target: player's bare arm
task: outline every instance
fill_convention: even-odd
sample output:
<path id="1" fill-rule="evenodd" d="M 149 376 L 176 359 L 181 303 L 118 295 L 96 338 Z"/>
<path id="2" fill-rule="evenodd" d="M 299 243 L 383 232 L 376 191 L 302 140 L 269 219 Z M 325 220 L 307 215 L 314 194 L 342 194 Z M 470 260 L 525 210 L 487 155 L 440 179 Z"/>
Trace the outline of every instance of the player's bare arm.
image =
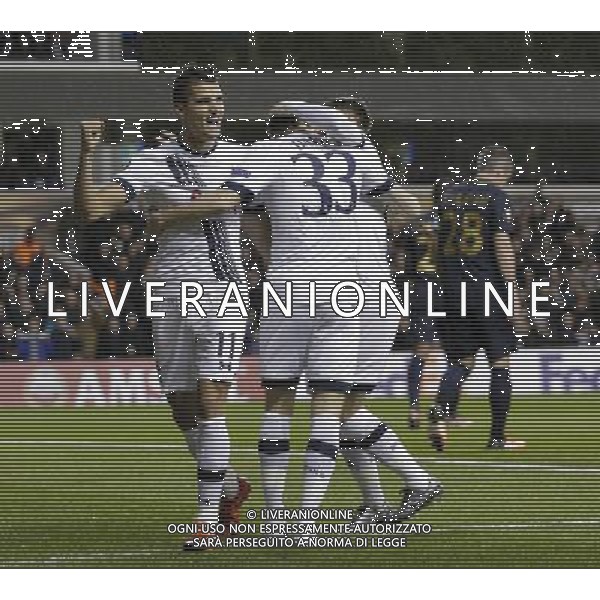
<path id="1" fill-rule="evenodd" d="M 293 115 L 298 121 L 298 127 L 306 131 L 320 132 L 330 141 L 349 146 L 357 146 L 361 144 L 364 138 L 364 133 L 361 128 L 342 112 L 328 106 L 310 104 L 300 101 L 281 101 L 271 109 L 272 116 Z"/>
<path id="2" fill-rule="evenodd" d="M 386 210 L 387 224 L 393 234 L 398 234 L 410 224 L 416 222 L 426 209 L 425 203 L 403 189 L 401 185 L 396 187 L 387 192 L 383 196 L 384 203 Z M 381 201 L 382 196 L 378 197 Z"/>
<path id="3" fill-rule="evenodd" d="M 74 208 L 78 215 L 85 220 L 96 220 L 107 216 L 123 205 L 128 200 L 125 190 L 116 182 L 99 186 L 94 182 L 93 163 L 93 156 L 99 147 L 102 141 L 103 125 L 102 121 L 82 121 L 81 126 L 81 147 L 79 168 L 74 187 Z"/>

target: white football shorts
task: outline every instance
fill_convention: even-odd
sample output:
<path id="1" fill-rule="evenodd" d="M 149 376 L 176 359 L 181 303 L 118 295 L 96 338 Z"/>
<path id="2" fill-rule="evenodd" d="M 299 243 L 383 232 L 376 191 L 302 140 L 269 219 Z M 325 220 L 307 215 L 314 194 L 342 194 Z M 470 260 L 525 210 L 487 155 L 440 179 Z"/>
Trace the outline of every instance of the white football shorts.
<path id="1" fill-rule="evenodd" d="M 187 317 L 180 316 L 180 289 L 178 284 L 154 290 L 152 295 L 164 297 L 164 301 L 153 306 L 153 310 L 166 312 L 164 317 L 152 316 L 152 322 L 154 349 L 161 385 L 165 393 L 177 391 L 195 391 L 198 379 L 231 382 L 235 377 L 239 368 L 246 330 L 246 319 L 237 311 L 228 310 L 226 315 L 220 318 L 216 316 L 220 303 L 220 298 L 216 297 L 201 298 L 200 303 L 207 316 L 203 317 L 190 307 Z"/>
<path id="2" fill-rule="evenodd" d="M 309 388 L 315 391 L 351 391 L 357 367 L 361 341 L 361 326 L 359 318 L 343 318 L 334 313 L 329 305 L 316 305 L 315 317 L 308 317 L 308 305 L 304 311 L 296 306 L 293 317 L 285 317 L 276 308 L 272 308 L 269 317 L 262 317 L 259 334 L 259 350 L 263 387 L 296 387 L 302 373 L 306 374 Z"/>

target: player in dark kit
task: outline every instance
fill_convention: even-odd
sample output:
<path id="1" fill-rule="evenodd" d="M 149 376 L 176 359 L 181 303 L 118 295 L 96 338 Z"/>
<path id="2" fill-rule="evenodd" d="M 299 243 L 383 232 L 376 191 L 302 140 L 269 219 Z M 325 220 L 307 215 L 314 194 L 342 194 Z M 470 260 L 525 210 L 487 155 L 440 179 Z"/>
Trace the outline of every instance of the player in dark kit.
<path id="1" fill-rule="evenodd" d="M 444 419 L 456 412 L 461 384 L 468 376 L 474 365 L 475 356 L 479 349 L 484 349 L 491 367 L 490 403 L 492 422 L 488 448 L 497 449 L 521 447 L 524 443 L 505 440 L 505 426 L 510 406 L 511 384 L 509 369 L 509 357 L 517 348 L 515 329 L 524 328 L 521 305 L 516 287 L 516 258 L 510 237 L 512 222 L 509 199 L 499 186 L 507 184 L 512 177 L 514 168 L 512 158 L 507 148 L 492 146 L 482 149 L 476 157 L 476 179 L 446 187 L 434 212 L 438 221 L 438 273 L 442 291 L 442 309 L 447 316 L 437 320 L 443 348 L 447 355 L 449 364 L 441 383 L 436 404 L 432 410 L 430 438 L 436 449 L 443 450 L 445 442 Z M 485 282 L 493 286 L 508 305 L 508 282 L 514 285 L 514 317 L 508 317 L 497 302 L 492 299 L 489 303 L 489 316 L 485 316 Z"/>
<path id="2" fill-rule="evenodd" d="M 410 345 L 413 353 L 408 369 L 408 380 L 410 407 L 408 426 L 414 430 L 420 426 L 420 402 L 426 388 L 433 387 L 431 380 L 435 378 L 436 370 L 436 357 L 438 346 L 438 337 L 435 320 L 427 314 L 427 294 L 428 282 L 437 280 L 436 262 L 437 248 L 437 238 L 434 221 L 431 217 L 431 208 L 419 203 L 416 214 L 411 216 L 408 223 L 395 238 L 394 245 L 400 255 L 397 263 L 400 270 L 396 276 L 396 284 L 401 290 L 405 281 L 410 281 L 410 324 L 407 332 Z M 434 185 L 432 192 L 434 204 L 438 202 L 445 182 L 439 179 Z"/>

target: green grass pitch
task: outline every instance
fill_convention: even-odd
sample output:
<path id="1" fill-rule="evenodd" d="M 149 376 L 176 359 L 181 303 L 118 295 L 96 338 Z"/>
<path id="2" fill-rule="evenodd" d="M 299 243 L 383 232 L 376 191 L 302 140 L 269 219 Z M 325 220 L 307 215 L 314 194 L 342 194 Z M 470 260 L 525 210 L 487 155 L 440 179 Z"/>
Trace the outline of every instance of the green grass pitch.
<path id="1" fill-rule="evenodd" d="M 166 406 L 0 408 L 0 567 L 49 567 L 126 568 L 315 567 L 445 568 L 460 567 L 600 567 L 600 468 L 598 406 L 598 395 L 515 398 L 509 424 L 511 437 L 528 441 L 527 450 L 495 453 L 484 449 L 489 422 L 487 400 L 465 399 L 462 414 L 475 420 L 473 427 L 453 430 L 449 449 L 441 455 L 429 448 L 424 431 L 407 431 L 405 400 L 376 400 L 370 408 L 394 426 L 410 450 L 445 484 L 445 495 L 414 519 L 432 526 L 430 535 L 408 535 L 405 549 L 225 549 L 199 553 L 182 553 L 180 536 L 167 534 L 167 524 L 190 522 L 195 509 L 195 469 Z M 261 407 L 256 403 L 230 405 L 234 465 L 253 482 L 254 489 L 246 508 L 259 508 L 263 506 L 256 447 Z M 308 421 L 308 406 L 298 405 L 287 504 L 295 506 Z M 359 504 L 358 491 L 341 459 L 324 506 L 354 508 Z M 399 483 L 384 470 L 385 485 L 390 501 L 398 499 Z"/>

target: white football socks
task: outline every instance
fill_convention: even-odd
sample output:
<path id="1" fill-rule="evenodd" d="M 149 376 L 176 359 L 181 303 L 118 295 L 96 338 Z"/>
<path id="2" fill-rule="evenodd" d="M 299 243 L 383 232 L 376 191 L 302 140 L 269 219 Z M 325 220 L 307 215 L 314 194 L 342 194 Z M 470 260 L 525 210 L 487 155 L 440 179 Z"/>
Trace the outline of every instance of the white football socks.
<path id="1" fill-rule="evenodd" d="M 284 494 L 290 454 L 290 435 L 291 417 L 268 412 L 264 414 L 260 435 L 258 447 L 260 459 L 262 481 L 266 508 L 271 509 L 284 508 Z"/>
<path id="2" fill-rule="evenodd" d="M 335 467 L 336 456 L 339 447 L 340 427 L 340 421 L 334 417 L 317 416 L 313 417 L 310 436 L 306 450 L 304 484 L 301 506 L 304 509 L 314 509 L 320 507 L 328 489 Z"/>
<path id="3" fill-rule="evenodd" d="M 199 508 L 198 519 L 207 522 L 218 522 L 219 506 L 223 490 L 225 475 L 229 466 L 230 454 L 230 441 L 225 416 L 202 421 L 203 430 L 198 455 L 198 494 Z"/>
<path id="4" fill-rule="evenodd" d="M 342 438 L 362 439 L 365 444 L 363 449 L 378 459 L 387 467 L 404 478 L 408 487 L 421 488 L 426 487 L 431 478 L 429 474 L 421 467 L 408 451 L 393 431 L 387 427 L 369 411 L 364 407 L 344 422 L 342 429 Z"/>
<path id="5" fill-rule="evenodd" d="M 204 429 L 204 421 L 203 421 L 192 429 L 183 432 L 189 451 L 196 460 L 197 463 L 200 450 L 200 446 Z M 223 493 L 226 498 L 233 498 L 238 494 L 239 488 L 239 479 L 238 475 L 234 469 L 230 467 L 227 470 L 223 484 Z"/>
<path id="6" fill-rule="evenodd" d="M 199 424 L 192 429 L 187 430 L 183 431 L 184 436 L 189 450 L 193 457 L 197 460 L 198 458 L 203 429 L 203 424 Z"/>
<path id="7" fill-rule="evenodd" d="M 377 459 L 371 454 L 360 448 L 343 448 L 342 453 L 347 462 L 348 466 L 358 485 L 362 495 L 364 505 L 371 507 L 378 510 L 382 509 L 386 506 L 385 497 L 380 478 Z"/>

